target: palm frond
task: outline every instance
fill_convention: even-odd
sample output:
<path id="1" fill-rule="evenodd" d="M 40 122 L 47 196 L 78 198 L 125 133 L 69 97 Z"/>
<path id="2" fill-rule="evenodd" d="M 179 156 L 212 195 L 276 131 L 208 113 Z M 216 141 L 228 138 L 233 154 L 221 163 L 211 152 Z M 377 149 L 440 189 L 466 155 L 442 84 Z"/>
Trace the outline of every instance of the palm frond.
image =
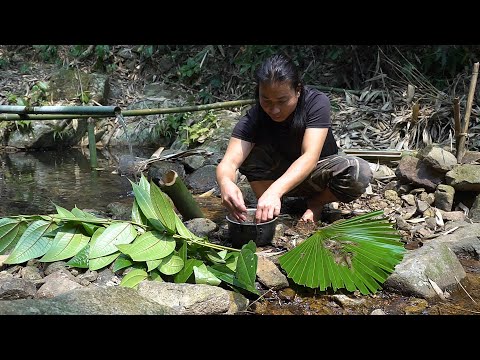
<path id="1" fill-rule="evenodd" d="M 330 287 L 335 291 L 342 288 L 352 291 L 358 290 L 364 295 L 376 292 L 394 270 L 395 266 L 402 261 L 405 250 L 399 234 L 387 218 L 378 218 L 384 211 L 379 210 L 329 225 L 317 231 L 298 246 L 279 257 L 280 265 L 295 283 L 312 288 L 319 288 L 323 291 Z"/>

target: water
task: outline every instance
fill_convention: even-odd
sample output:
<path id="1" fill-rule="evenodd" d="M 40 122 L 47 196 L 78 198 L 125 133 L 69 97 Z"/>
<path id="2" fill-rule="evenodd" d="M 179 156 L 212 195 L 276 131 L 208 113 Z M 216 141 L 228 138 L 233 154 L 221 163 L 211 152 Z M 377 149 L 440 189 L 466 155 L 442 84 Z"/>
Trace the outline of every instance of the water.
<path id="1" fill-rule="evenodd" d="M 109 203 L 122 200 L 128 197 L 133 197 L 131 185 L 127 177 L 112 173 L 116 170 L 118 157 L 126 153 L 127 149 L 119 149 L 114 152 L 103 150 L 98 152 L 98 168 L 103 170 L 91 170 L 87 149 L 84 153 L 79 148 L 60 151 L 21 152 L 13 153 L 0 153 L 0 217 L 23 214 L 27 215 L 36 214 L 46 214 L 55 212 L 54 203 L 69 210 L 76 206 L 81 209 L 86 208 L 105 211 Z M 149 157 L 154 150 L 150 149 L 136 149 L 135 156 L 144 157 Z M 133 148 L 128 149 L 133 154 Z"/>
<path id="2" fill-rule="evenodd" d="M 127 129 L 126 123 L 122 114 L 121 113 L 117 115 L 117 119 L 122 126 L 124 130 L 127 141 L 129 147 L 130 155 L 133 156 L 132 144 L 131 143 L 129 135 Z"/>

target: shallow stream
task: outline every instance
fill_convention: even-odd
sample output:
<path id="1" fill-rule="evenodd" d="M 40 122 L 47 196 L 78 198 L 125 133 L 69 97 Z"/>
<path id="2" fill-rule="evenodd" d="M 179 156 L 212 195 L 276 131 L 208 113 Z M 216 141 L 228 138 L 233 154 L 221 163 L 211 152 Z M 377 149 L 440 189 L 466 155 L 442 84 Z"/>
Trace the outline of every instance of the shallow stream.
<path id="1" fill-rule="evenodd" d="M 108 204 L 119 201 L 133 199 L 131 184 L 126 177 L 115 174 L 119 156 L 129 153 L 129 149 L 98 152 L 98 170 L 91 170 L 87 154 L 78 149 L 58 151 L 0 153 L 0 217 L 23 214 L 46 214 L 55 212 L 55 204 L 70 210 L 75 206 L 81 209 L 93 209 L 106 212 Z M 416 314 L 421 315 L 480 315 L 480 261 L 473 259 L 460 259 L 467 273 L 467 277 L 451 291 L 450 298 L 429 300 L 407 297 L 384 291 L 371 296 L 356 296 L 348 292 L 342 293 L 350 299 L 341 296 L 341 290 L 334 294 L 296 286 L 292 282 L 290 288 L 277 291 L 267 291 L 258 299 L 253 301 L 246 314 L 291 315 L 350 315 L 357 314 L 366 315 L 375 310 L 392 315 Z M 222 226 L 226 223 L 226 213 L 218 197 L 195 197 L 207 218 Z M 152 149 L 133 149 L 133 156 L 148 157 L 153 153 Z"/>

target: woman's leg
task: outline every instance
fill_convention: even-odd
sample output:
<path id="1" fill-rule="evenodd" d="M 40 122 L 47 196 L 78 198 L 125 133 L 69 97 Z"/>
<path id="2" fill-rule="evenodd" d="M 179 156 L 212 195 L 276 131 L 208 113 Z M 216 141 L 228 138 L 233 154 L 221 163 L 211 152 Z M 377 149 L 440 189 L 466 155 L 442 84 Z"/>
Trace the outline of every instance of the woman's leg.
<path id="1" fill-rule="evenodd" d="M 323 206 L 328 203 L 335 201 L 339 201 L 347 203 L 359 198 L 365 191 L 371 180 L 373 175 L 368 162 L 358 157 L 343 155 L 332 155 L 319 160 L 316 167 L 310 176 L 297 187 L 287 194 L 287 196 L 307 196 L 307 209 L 302 218 L 305 221 L 311 221 L 315 222 L 319 220 Z"/>
<path id="2" fill-rule="evenodd" d="M 275 180 L 260 180 L 258 181 L 253 181 L 249 182 L 250 185 L 255 194 L 256 198 L 259 199 L 263 194 L 271 185 L 274 181 Z"/>

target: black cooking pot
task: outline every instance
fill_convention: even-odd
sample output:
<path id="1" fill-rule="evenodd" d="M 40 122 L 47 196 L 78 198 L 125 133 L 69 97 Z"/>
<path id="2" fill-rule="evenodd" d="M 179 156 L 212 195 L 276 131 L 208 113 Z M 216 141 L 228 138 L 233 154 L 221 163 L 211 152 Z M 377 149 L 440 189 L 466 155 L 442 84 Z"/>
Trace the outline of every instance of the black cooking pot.
<path id="1" fill-rule="evenodd" d="M 267 222 L 256 224 L 255 221 L 255 216 L 256 208 L 247 209 L 247 221 L 241 222 L 231 219 L 227 214 L 226 218 L 228 225 L 230 239 L 233 247 L 240 248 L 251 240 L 253 240 L 257 246 L 264 246 L 271 243 L 274 236 L 277 217 Z"/>

